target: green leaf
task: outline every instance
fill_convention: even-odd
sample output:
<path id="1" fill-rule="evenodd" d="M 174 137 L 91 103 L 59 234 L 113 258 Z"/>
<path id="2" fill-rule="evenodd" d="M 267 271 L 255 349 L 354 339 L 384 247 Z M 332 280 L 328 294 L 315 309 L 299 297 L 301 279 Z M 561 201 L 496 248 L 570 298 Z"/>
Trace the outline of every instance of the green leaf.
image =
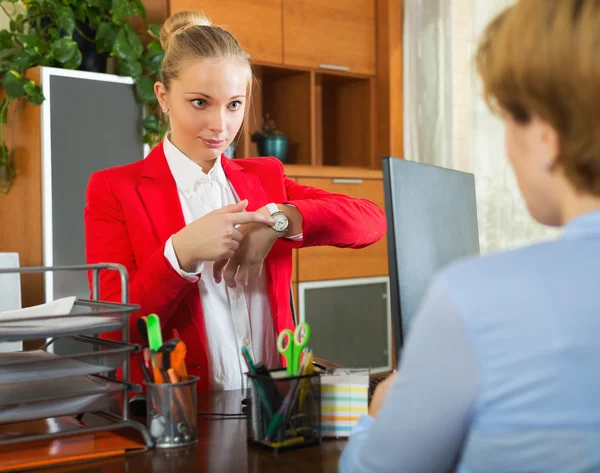
<path id="1" fill-rule="evenodd" d="M 133 0 L 135 6 L 137 11 L 137 13 L 143 21 L 145 23 L 147 20 L 146 10 L 141 0 Z"/>
<path id="2" fill-rule="evenodd" d="M 40 60 L 40 64 L 43 66 L 52 66 L 55 64 L 55 60 L 52 52 L 51 50 L 47 52 L 46 52 L 42 58 Z"/>
<path id="3" fill-rule="evenodd" d="M 52 52 L 54 56 L 61 64 L 71 63 L 77 58 L 78 52 L 81 56 L 77 43 L 74 42 L 71 37 L 64 37 L 52 43 Z"/>
<path id="4" fill-rule="evenodd" d="M 136 58 L 140 58 L 143 54 L 144 50 L 143 44 L 134 29 L 132 24 L 128 23 L 123 26 L 127 35 L 127 39 L 132 48 L 132 49 L 136 56 Z"/>
<path id="5" fill-rule="evenodd" d="M 61 28 L 53 27 L 49 27 L 47 30 L 49 36 L 54 40 L 60 39 L 62 37 L 62 33 L 60 29 Z"/>
<path id="6" fill-rule="evenodd" d="M 161 128 L 160 125 L 159 119 L 157 115 L 153 114 L 146 117 L 142 120 L 142 125 L 145 130 L 149 132 L 155 133 L 159 133 Z"/>
<path id="7" fill-rule="evenodd" d="M 102 10 L 106 10 L 110 9 L 112 4 L 110 0 L 87 0 L 87 3 L 90 7 L 94 8 L 98 8 Z"/>
<path id="8" fill-rule="evenodd" d="M 24 84 L 24 89 L 26 93 L 27 99 L 31 103 L 36 105 L 40 105 L 45 99 L 42 90 L 34 81 L 31 80 Z"/>
<path id="9" fill-rule="evenodd" d="M 156 96 L 154 90 L 154 85 L 155 81 L 151 77 L 147 76 L 142 76 L 136 84 L 136 94 L 139 102 L 144 103 L 152 103 L 156 101 Z"/>
<path id="10" fill-rule="evenodd" d="M 128 76 L 132 77 L 136 79 L 142 75 L 143 69 L 141 64 L 139 61 L 133 60 L 126 61 L 122 60 L 117 60 L 117 73 L 122 76 Z"/>
<path id="11" fill-rule="evenodd" d="M 13 62 L 14 66 L 20 70 L 24 70 L 39 64 L 39 54 L 35 50 L 31 49 L 23 49 L 15 54 L 13 58 Z"/>
<path id="12" fill-rule="evenodd" d="M 41 39 L 40 35 L 36 34 L 17 34 L 16 36 L 21 44 L 25 49 L 30 48 L 34 48 L 39 46 Z"/>
<path id="13" fill-rule="evenodd" d="M 10 154 L 8 149 L 5 143 L 2 143 L 0 146 L 0 156 L 2 161 L 6 163 L 7 162 Z"/>
<path id="14" fill-rule="evenodd" d="M 0 101 L 0 127 L 3 124 L 7 123 L 8 111 L 8 103 L 9 103 L 7 99 L 3 99 L 1 100 Z"/>
<path id="15" fill-rule="evenodd" d="M 112 50 L 112 54 L 118 58 L 124 60 L 132 59 L 135 55 L 133 50 L 127 39 L 127 34 L 124 28 L 120 28 L 116 35 L 113 45 Z"/>
<path id="16" fill-rule="evenodd" d="M 71 69 L 74 70 L 78 69 L 81 64 L 82 60 L 82 54 L 78 48 L 76 51 L 75 57 L 74 57 L 70 60 L 64 63 L 63 62 L 63 67 L 67 69 Z"/>
<path id="17" fill-rule="evenodd" d="M 115 30 L 112 24 L 107 22 L 105 22 L 100 24 L 97 30 L 96 35 L 96 45 L 99 52 L 109 52 L 112 50 L 115 39 Z"/>
<path id="18" fill-rule="evenodd" d="M 146 52 L 144 54 L 143 60 L 144 68 L 155 76 L 159 77 L 162 61 L 164 57 L 164 51 L 158 42 L 152 40 L 147 46 Z"/>
<path id="19" fill-rule="evenodd" d="M 152 38 L 156 40 L 160 40 L 160 31 L 161 27 L 159 25 L 155 24 L 150 24 L 148 27 L 147 32 Z"/>
<path id="20" fill-rule="evenodd" d="M 19 33 L 23 33 L 24 31 L 24 26 L 26 17 L 21 14 L 17 16 L 15 20 L 11 20 L 9 23 L 9 27 L 12 32 Z"/>
<path id="21" fill-rule="evenodd" d="M 15 54 L 15 52 L 9 49 L 3 49 L 5 50 L 0 50 L 0 62 L 3 61 L 7 60 L 8 61 L 12 60 L 12 56 L 16 55 Z"/>
<path id="22" fill-rule="evenodd" d="M 13 38 L 11 34 L 8 30 L 4 30 L 0 31 L 0 51 L 3 52 L 5 50 L 13 48 L 14 46 Z"/>
<path id="23" fill-rule="evenodd" d="M 112 0 L 112 17 L 113 21 L 117 23 L 121 23 L 125 21 L 127 17 L 136 15 L 137 11 L 136 6 L 128 0 Z"/>
<path id="24" fill-rule="evenodd" d="M 24 85 L 25 81 L 19 73 L 11 69 L 5 76 L 2 83 L 5 91 L 9 99 L 13 99 L 21 97 L 25 95 Z"/>
<path id="25" fill-rule="evenodd" d="M 75 28 L 75 16 L 73 11 L 70 7 L 61 5 L 58 9 L 58 22 L 61 28 L 65 31 L 68 36 L 71 36 Z"/>

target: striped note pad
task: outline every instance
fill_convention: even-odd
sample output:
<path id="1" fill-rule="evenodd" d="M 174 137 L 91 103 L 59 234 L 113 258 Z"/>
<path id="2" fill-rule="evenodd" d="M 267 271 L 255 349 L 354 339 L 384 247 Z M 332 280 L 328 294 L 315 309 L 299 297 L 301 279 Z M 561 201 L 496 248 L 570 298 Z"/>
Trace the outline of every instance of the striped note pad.
<path id="1" fill-rule="evenodd" d="M 361 370 L 359 374 L 345 374 L 321 375 L 321 408 L 322 430 L 323 437 L 346 437 L 350 435 L 352 429 L 361 416 L 368 413 L 368 399 L 369 377 L 368 370 Z"/>

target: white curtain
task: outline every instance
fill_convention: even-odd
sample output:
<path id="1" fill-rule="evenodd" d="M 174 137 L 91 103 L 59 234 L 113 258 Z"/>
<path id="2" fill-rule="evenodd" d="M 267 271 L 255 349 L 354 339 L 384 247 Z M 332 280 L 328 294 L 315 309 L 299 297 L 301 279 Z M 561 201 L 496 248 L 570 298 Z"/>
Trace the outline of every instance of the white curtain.
<path id="1" fill-rule="evenodd" d="M 404 0 L 404 7 L 404 92 L 404 155 L 405 159 L 448 167 L 453 166 L 452 151 L 451 83 L 448 73 L 451 63 L 449 17 L 449 0 Z"/>
<path id="2" fill-rule="evenodd" d="M 506 158 L 502 121 L 490 113 L 482 99 L 472 60 L 479 36 L 489 21 L 501 10 L 512 4 L 515 0 L 405 0 L 404 50 L 405 98 L 405 155 L 407 159 L 475 173 L 481 249 L 483 253 L 517 246 L 554 236 L 556 231 L 538 224 L 529 216 Z"/>

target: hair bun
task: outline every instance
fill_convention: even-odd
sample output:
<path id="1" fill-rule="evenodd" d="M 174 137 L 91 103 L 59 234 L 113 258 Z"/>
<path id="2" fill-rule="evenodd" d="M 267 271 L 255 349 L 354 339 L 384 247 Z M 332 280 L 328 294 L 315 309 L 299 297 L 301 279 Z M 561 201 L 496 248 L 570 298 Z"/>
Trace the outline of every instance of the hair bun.
<path id="1" fill-rule="evenodd" d="M 182 11 L 170 16 L 161 27 L 160 38 L 160 42 L 163 49 L 166 49 L 169 42 L 175 35 L 191 26 L 212 26 L 212 23 L 206 15 L 202 12 Z"/>

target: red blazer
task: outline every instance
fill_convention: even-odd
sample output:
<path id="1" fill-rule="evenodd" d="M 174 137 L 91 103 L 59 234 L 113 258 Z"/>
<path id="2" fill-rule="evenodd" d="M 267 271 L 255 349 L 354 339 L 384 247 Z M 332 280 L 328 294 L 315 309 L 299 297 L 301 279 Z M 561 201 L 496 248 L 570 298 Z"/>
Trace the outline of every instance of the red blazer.
<path id="1" fill-rule="evenodd" d="M 187 281 L 174 270 L 163 254 L 166 240 L 185 226 L 176 184 L 168 166 L 161 143 L 153 149 L 146 159 L 124 166 L 107 169 L 93 174 L 88 183 L 85 212 L 86 251 L 88 264 L 107 262 L 123 264 L 128 269 L 130 284 L 130 302 L 141 306 L 141 310 L 131 316 L 131 342 L 142 344 L 142 340 L 135 324 L 140 316 L 155 313 L 160 316 L 165 336 L 169 338 L 173 328 L 177 328 L 187 347 L 187 361 L 189 373 L 200 377 L 199 390 L 208 390 L 210 378 L 202 307 L 197 283 Z M 292 248 L 325 245 L 340 247 L 361 248 L 377 242 L 386 232 L 386 221 L 382 210 L 370 201 L 352 198 L 301 185 L 285 177 L 283 165 L 275 158 L 259 158 L 232 160 L 222 156 L 223 170 L 240 198 L 249 200 L 247 210 L 254 211 L 271 202 L 294 204 L 303 216 L 303 242 L 293 242 L 282 239 L 275 243 L 265 261 L 268 292 L 275 329 L 294 328 L 290 305 L 290 290 L 292 266 Z M 113 272 L 102 272 L 100 280 L 100 296 L 102 300 L 121 301 L 119 276 Z M 140 383 L 143 379 L 140 367 L 141 354 L 132 356 L 131 381 Z"/>

